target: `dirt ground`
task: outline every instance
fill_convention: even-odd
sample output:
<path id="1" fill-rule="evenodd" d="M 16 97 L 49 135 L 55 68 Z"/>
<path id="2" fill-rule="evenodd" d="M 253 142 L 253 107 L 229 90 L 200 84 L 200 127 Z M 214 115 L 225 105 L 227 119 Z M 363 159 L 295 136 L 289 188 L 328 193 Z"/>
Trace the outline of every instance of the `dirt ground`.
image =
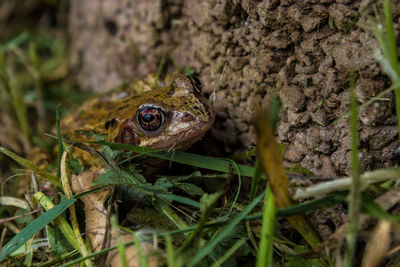
<path id="1" fill-rule="evenodd" d="M 374 1 L 327 0 L 269 1 L 241 0 L 156 0 L 140 1 L 118 0 L 88 1 L 72 0 L 70 7 L 70 20 L 71 60 L 75 74 L 84 89 L 101 92 L 112 88 L 124 81 L 136 79 L 148 73 L 156 72 L 164 54 L 169 71 L 187 67 L 197 72 L 203 84 L 203 90 L 208 94 L 216 92 L 217 121 L 212 131 L 213 137 L 220 142 L 228 153 L 243 151 L 255 145 L 256 138 L 252 121 L 257 107 L 266 105 L 271 95 L 277 92 L 282 103 L 281 118 L 277 131 L 278 141 L 286 146 L 284 155 L 287 165 L 299 165 L 321 176 L 333 176 L 349 174 L 350 162 L 350 144 L 348 119 L 341 119 L 349 110 L 349 82 L 352 71 L 356 74 L 356 93 L 360 104 L 391 85 L 374 58 L 374 50 L 378 46 L 370 29 L 373 18 Z M 398 145 L 393 95 L 390 93 L 360 111 L 360 157 L 365 169 L 395 165 L 393 154 Z M 395 22 L 399 26 L 400 10 L 398 0 L 392 10 Z"/>

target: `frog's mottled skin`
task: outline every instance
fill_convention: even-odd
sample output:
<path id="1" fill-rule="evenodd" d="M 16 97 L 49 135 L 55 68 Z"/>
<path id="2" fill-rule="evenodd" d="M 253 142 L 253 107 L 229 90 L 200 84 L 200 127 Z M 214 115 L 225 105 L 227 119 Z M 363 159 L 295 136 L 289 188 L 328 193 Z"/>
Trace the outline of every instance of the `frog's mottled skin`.
<path id="1" fill-rule="evenodd" d="M 82 140 L 82 135 L 74 133 L 75 130 L 94 131 L 99 134 L 107 134 L 107 141 L 114 142 L 126 143 L 159 149 L 180 148 L 187 146 L 198 140 L 207 132 L 214 122 L 215 112 L 209 101 L 203 97 L 190 77 L 183 75 L 168 76 L 164 81 L 160 82 L 154 87 L 155 81 L 154 76 L 148 75 L 144 79 L 129 86 L 99 97 L 84 104 L 78 112 L 68 117 L 62 121 L 62 132 L 68 135 L 71 140 Z M 142 106 L 151 106 L 162 110 L 165 115 L 165 124 L 156 131 L 146 132 L 138 126 L 136 113 Z"/>
<path id="2" fill-rule="evenodd" d="M 144 79 L 129 86 L 117 90 L 84 103 L 78 111 L 67 117 L 62 122 L 61 129 L 64 135 L 71 141 L 85 141 L 89 138 L 75 130 L 93 131 L 99 134 L 107 134 L 106 140 L 110 142 L 117 142 L 126 143 L 158 149 L 183 148 L 200 139 L 213 124 L 215 116 L 215 111 L 209 101 L 200 94 L 200 82 L 194 77 L 182 75 L 167 76 L 164 81 L 158 82 L 156 86 L 154 76 L 148 75 Z M 104 203 L 105 199 L 111 192 L 111 187 L 92 193 L 81 198 L 85 206 L 86 226 L 86 233 L 95 252 L 109 246 L 114 237 L 109 230 L 109 212 Z M 74 151 L 85 165 L 86 170 L 77 175 L 72 175 L 71 179 L 72 189 L 76 194 L 90 190 L 92 182 L 104 171 L 104 166 L 98 158 L 78 149 Z M 150 128 L 143 127 L 143 120 L 139 123 L 138 116 L 146 108 L 145 115 L 154 115 L 153 111 L 159 112 L 162 123 Z M 114 261 L 114 256 L 110 255 L 110 260 Z M 117 262 L 114 266 L 121 266 Z M 132 246 L 126 249 L 135 249 Z M 103 266 L 104 262 L 99 265 Z"/>

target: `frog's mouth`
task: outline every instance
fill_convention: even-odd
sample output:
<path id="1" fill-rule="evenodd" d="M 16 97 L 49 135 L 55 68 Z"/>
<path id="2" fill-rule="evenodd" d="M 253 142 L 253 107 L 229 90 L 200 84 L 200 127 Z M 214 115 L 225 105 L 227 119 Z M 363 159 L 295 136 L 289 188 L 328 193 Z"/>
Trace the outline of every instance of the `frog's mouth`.
<path id="1" fill-rule="evenodd" d="M 200 124 L 185 131 L 179 133 L 175 135 L 168 135 L 162 136 L 154 142 L 150 144 L 146 144 L 146 141 L 141 142 L 140 146 L 144 146 L 155 149 L 161 149 L 165 150 L 174 149 L 178 149 L 182 150 L 187 149 L 194 143 L 198 141 L 203 138 L 203 137 L 208 131 L 211 127 L 213 123 L 208 123 L 204 122 L 204 124 Z"/>

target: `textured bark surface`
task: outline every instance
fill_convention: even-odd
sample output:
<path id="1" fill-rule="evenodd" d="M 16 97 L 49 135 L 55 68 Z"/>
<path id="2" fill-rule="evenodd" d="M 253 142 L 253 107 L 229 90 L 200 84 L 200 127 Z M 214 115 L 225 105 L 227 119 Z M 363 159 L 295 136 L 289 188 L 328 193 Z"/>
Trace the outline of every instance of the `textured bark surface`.
<path id="1" fill-rule="evenodd" d="M 350 173 L 350 143 L 348 121 L 344 119 L 335 122 L 349 111 L 349 78 L 353 70 L 357 74 L 356 89 L 359 102 L 363 103 L 389 86 L 390 82 L 374 58 L 373 54 L 377 44 L 372 34 L 368 29 L 373 13 L 368 1 L 332 0 L 307 1 L 201 0 L 159 0 L 137 1 L 118 0 L 88 1 L 72 0 L 70 14 L 71 58 L 75 73 L 84 89 L 101 92 L 112 88 L 124 81 L 134 80 L 148 73 L 156 71 L 164 54 L 168 55 L 166 60 L 169 71 L 176 70 L 176 66 L 190 68 L 199 73 L 206 93 L 217 92 L 217 121 L 212 131 L 214 138 L 222 142 L 227 152 L 236 152 L 255 145 L 255 135 L 252 120 L 257 107 L 266 105 L 273 92 L 277 91 L 282 103 L 281 118 L 277 133 L 279 142 L 286 145 L 285 158 L 288 165 L 299 165 L 319 175 L 333 176 Z M 394 165 L 391 156 L 398 145 L 393 95 L 389 94 L 360 111 L 360 156 L 365 169 Z M 394 1 L 394 20 L 398 26 L 400 7 L 398 1 Z"/>

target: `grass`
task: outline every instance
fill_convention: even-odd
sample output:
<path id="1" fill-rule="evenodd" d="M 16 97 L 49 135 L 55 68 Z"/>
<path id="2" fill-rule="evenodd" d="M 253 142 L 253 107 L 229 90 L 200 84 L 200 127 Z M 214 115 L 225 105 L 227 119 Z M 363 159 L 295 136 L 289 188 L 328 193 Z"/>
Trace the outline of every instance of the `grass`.
<path id="1" fill-rule="evenodd" d="M 355 92 L 355 81 L 356 77 L 353 72 L 350 83 L 350 103 L 351 101 L 350 110 L 350 122 L 351 142 L 352 148 L 351 152 L 352 166 L 352 184 L 350 189 L 349 200 L 349 227 L 348 232 L 346 238 L 346 248 L 344 262 L 344 266 L 347 267 L 353 266 L 354 262 L 354 258 L 356 253 L 356 247 L 358 227 L 358 221 L 360 212 L 361 204 L 361 195 L 360 166 L 358 143 L 358 121 L 357 102 Z"/>
<path id="2" fill-rule="evenodd" d="M 59 121 L 61 116 L 57 109 L 57 96 L 47 94 L 51 89 L 52 83 L 62 83 L 65 55 L 63 51 L 65 45 L 59 39 L 45 46 L 38 36 L 24 31 L 0 46 L 0 76 L 1 114 L 5 112 L 13 118 L 14 126 L 21 134 L 18 145 L 7 148 L 0 146 L 0 153 L 10 158 L 35 176 L 29 176 L 36 191 L 28 202 L 16 194 L 12 199 L 1 195 L 0 217 L 5 218 L 24 212 L 31 207 L 44 207 L 45 211 L 32 217 L 25 216 L 17 218 L 25 220 L 6 222 L 6 231 L 1 238 L 0 262 L 6 262 L 12 265 L 33 264 L 40 266 L 70 266 L 79 263 L 83 266 L 91 266 L 94 258 L 116 249 L 123 266 L 127 266 L 126 259 L 128 246 L 135 245 L 139 254 L 138 261 L 145 267 L 148 256 L 144 253 L 142 245 L 147 242 L 156 243 L 162 252 L 158 254 L 160 261 L 168 266 L 229 266 L 249 263 L 258 266 L 272 266 L 284 261 L 287 266 L 333 266 L 337 260 L 324 252 L 340 247 L 343 239 L 347 237 L 345 257 L 343 263 L 347 266 L 358 265 L 357 260 L 368 262 L 383 260 L 373 253 L 379 249 L 379 256 L 388 254 L 392 227 L 398 227 L 400 217 L 387 211 L 400 200 L 396 198 L 396 180 L 399 176 L 399 169 L 382 169 L 361 174 L 358 143 L 358 107 L 354 93 L 355 75 L 350 75 L 351 104 L 349 118 L 352 140 L 352 176 L 346 179 L 325 182 L 305 188 L 297 187 L 294 194 L 289 194 L 289 181 L 282 163 L 281 151 L 273 139 L 270 127 L 276 123 L 279 108 L 277 102 L 272 104 L 267 116 L 258 119 L 259 141 L 256 153 L 249 154 L 256 163 L 253 167 L 232 159 L 210 157 L 179 151 L 161 151 L 135 146 L 103 142 L 95 142 L 101 146 L 103 157 L 114 163 L 93 183 L 100 188 L 74 196 L 68 183 L 73 167 L 68 158 L 68 150 L 64 148 Z M 94 253 L 81 231 L 83 226 L 82 206 L 78 205 L 77 198 L 111 185 L 115 186 L 119 195 L 127 202 L 153 210 L 161 221 L 152 236 L 139 236 L 144 225 L 136 224 L 141 213 L 128 213 L 127 219 L 119 225 L 117 216 L 112 216 L 112 229 L 123 229 L 125 225 L 138 227 L 137 231 L 131 232 L 132 240 L 124 243 L 118 234 L 115 245 Z M 400 118 L 400 73 L 390 1 L 384 0 L 384 18 L 373 23 L 373 29 L 381 48 L 376 54 L 377 59 L 392 80 L 392 86 L 383 92 L 394 91 L 395 95 L 397 118 Z M 307 219 L 306 212 L 326 209 L 334 204 L 347 202 L 349 206 L 349 218 L 348 231 L 333 233 L 334 243 L 323 242 Z M 36 143 L 50 148 L 54 142 L 40 142 L 39 132 L 54 123 L 58 126 L 58 161 L 47 169 L 36 166 L 32 161 L 12 152 L 18 150 L 21 154 Z M 171 166 L 185 166 L 186 172 L 164 172 L 151 183 L 142 176 L 141 166 L 134 162 L 162 159 L 169 162 Z M 366 214 L 380 221 L 364 253 L 364 243 L 357 237 L 364 226 Z M 57 114 L 56 120 L 36 127 L 31 124 L 32 117 L 43 119 L 43 110 L 48 114 Z M 53 184 L 48 198 L 41 186 L 46 181 Z M 381 249 L 374 246 L 381 235 L 386 246 Z M 298 256 L 304 253 L 316 255 L 315 259 Z M 392 262 L 398 262 L 400 257 L 392 256 Z M 251 178 L 251 189 L 245 188 Z M 153 218 L 146 215 L 148 225 Z M 366 102 L 364 106 L 373 102 L 377 97 Z M 28 96 L 33 96 L 34 101 L 30 101 Z"/>

